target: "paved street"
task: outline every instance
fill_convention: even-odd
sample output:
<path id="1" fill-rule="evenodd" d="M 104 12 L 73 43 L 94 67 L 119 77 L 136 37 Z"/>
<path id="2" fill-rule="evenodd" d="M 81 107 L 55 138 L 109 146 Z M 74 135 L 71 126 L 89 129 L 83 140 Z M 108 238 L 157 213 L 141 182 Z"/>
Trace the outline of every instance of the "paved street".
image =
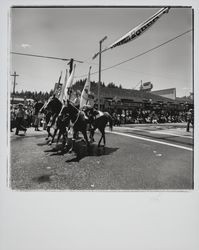
<path id="1" fill-rule="evenodd" d="M 192 132 L 186 132 L 185 124 L 170 124 L 142 125 L 138 124 L 136 125 L 128 125 L 121 127 L 115 127 L 111 133 L 107 127 L 107 132 L 106 136 L 107 142 L 106 147 L 98 149 L 97 144 L 99 137 L 98 131 L 95 136 L 96 141 L 91 145 L 88 153 L 84 141 L 78 140 L 76 148 L 79 156 L 78 160 L 75 154 L 63 153 L 55 149 L 55 145 L 48 146 L 46 139 L 46 131 L 36 132 L 30 127 L 25 135 L 17 136 L 12 131 L 11 136 L 10 178 L 10 184 L 13 189 L 22 190 L 109 190 L 133 190 L 180 189 L 191 189 L 193 185 L 193 143 Z"/>

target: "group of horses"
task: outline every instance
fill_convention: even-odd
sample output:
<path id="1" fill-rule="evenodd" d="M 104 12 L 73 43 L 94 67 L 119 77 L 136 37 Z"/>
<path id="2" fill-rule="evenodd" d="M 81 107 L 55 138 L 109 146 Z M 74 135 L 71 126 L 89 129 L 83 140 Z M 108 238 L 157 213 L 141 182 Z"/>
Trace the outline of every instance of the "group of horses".
<path id="1" fill-rule="evenodd" d="M 72 126 L 73 131 L 72 142 L 72 146 L 69 150 L 70 153 L 74 151 L 75 142 L 80 131 L 83 135 L 87 147 L 89 149 L 90 143 L 94 141 L 94 133 L 97 128 L 101 133 L 101 137 L 98 143 L 99 148 L 103 138 L 104 147 L 106 143 L 105 132 L 105 128 L 108 123 L 110 128 L 112 131 L 113 124 L 113 120 L 111 116 L 108 112 L 103 112 L 95 110 L 95 118 L 88 117 L 83 110 L 78 109 L 70 100 L 67 100 L 64 106 L 61 101 L 57 97 L 53 97 L 42 107 L 40 111 L 46 114 L 46 119 L 48 136 L 46 139 L 52 138 L 49 143 L 51 145 L 54 141 L 57 133 L 58 133 L 57 138 L 56 145 L 59 141 L 62 135 L 63 138 L 62 143 L 62 151 L 67 144 L 68 136 L 68 131 Z M 51 133 L 51 128 L 54 127 L 54 133 Z M 87 131 L 91 132 L 88 139 Z"/>

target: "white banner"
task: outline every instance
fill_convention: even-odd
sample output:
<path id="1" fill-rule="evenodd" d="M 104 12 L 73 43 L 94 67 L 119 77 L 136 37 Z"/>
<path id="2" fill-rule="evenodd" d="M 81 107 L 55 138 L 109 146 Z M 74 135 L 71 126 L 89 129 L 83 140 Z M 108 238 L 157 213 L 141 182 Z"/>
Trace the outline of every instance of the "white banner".
<path id="1" fill-rule="evenodd" d="M 130 31 L 122 37 L 112 44 L 106 49 L 105 50 L 116 47 L 117 46 L 122 45 L 137 38 L 138 37 L 151 27 L 161 16 L 169 11 L 170 7 L 166 7 L 161 9 L 160 10 L 144 22 L 139 25 Z"/>
<path id="2" fill-rule="evenodd" d="M 60 101 L 62 102 L 63 101 L 64 93 L 66 87 L 67 81 L 67 70 L 66 68 L 66 72 L 63 86 L 62 87 L 61 92 L 59 98 Z"/>
<path id="3" fill-rule="evenodd" d="M 91 67 L 89 68 L 88 77 L 85 84 L 81 94 L 80 103 L 80 108 L 81 108 L 87 104 L 88 102 L 88 98 L 90 90 L 90 73 Z"/>
<path id="4" fill-rule="evenodd" d="M 75 71 L 76 65 L 74 65 L 73 69 L 68 79 L 67 80 L 66 85 L 63 91 L 64 91 L 63 100 L 65 100 L 65 101 L 69 99 L 70 99 L 70 93 L 74 78 Z"/>

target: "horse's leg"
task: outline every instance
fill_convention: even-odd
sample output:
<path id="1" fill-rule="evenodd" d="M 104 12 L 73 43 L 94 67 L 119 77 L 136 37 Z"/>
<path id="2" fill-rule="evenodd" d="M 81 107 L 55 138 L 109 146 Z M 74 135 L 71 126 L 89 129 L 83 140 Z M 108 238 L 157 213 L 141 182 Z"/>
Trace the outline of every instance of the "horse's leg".
<path id="1" fill-rule="evenodd" d="M 53 143 L 58 130 L 58 129 L 57 127 L 54 131 L 51 142 Z"/>
<path id="2" fill-rule="evenodd" d="M 46 138 L 44 139 L 48 140 L 49 138 L 49 132 L 50 128 L 47 126 L 46 130 L 48 134 Z"/>
<path id="3" fill-rule="evenodd" d="M 58 143 L 62 134 L 62 130 L 60 129 L 59 129 L 59 133 L 58 134 L 56 143 L 56 147 L 58 147 Z"/>
<path id="4" fill-rule="evenodd" d="M 103 134 L 101 134 L 101 137 L 98 143 L 98 147 L 100 147 L 100 144 L 102 140 L 103 136 Z"/>
<path id="5" fill-rule="evenodd" d="M 86 142 L 87 146 L 87 148 L 90 144 L 89 143 L 87 134 L 86 129 L 82 131 L 82 133 Z"/>
<path id="6" fill-rule="evenodd" d="M 50 140 L 49 145 L 53 145 L 52 144 L 54 141 L 54 139 L 57 133 L 58 129 L 57 127 L 54 131 L 54 133 L 53 133 L 51 141 Z"/>
<path id="7" fill-rule="evenodd" d="M 101 143 L 103 137 L 103 133 L 104 133 L 102 129 L 100 128 L 98 128 L 101 133 L 101 137 L 98 143 L 98 147 L 100 147 L 100 143 Z"/>
<path id="8" fill-rule="evenodd" d="M 60 127 L 60 131 L 57 139 L 57 144 L 60 138 L 62 134 L 63 137 L 62 144 L 62 150 L 64 150 L 64 148 L 67 144 L 66 141 L 68 137 L 68 132 L 66 127 L 62 127 L 61 129 Z"/>
<path id="9" fill-rule="evenodd" d="M 47 129 L 48 135 L 47 139 L 50 137 L 52 137 L 52 134 L 50 132 L 50 126 L 48 126 Z"/>
<path id="10" fill-rule="evenodd" d="M 96 141 L 94 139 L 94 133 L 96 128 L 91 128 L 90 131 L 90 141 L 92 142 Z"/>
<path id="11" fill-rule="evenodd" d="M 105 131 L 103 131 L 103 136 L 104 146 L 104 148 L 106 144 Z"/>
<path id="12" fill-rule="evenodd" d="M 74 150 L 75 143 L 75 139 L 77 135 L 77 131 L 73 130 L 73 134 L 72 143 L 72 147 L 70 148 L 69 153 L 72 153 Z"/>
<path id="13" fill-rule="evenodd" d="M 66 139 L 67 141 L 68 135 L 68 133 L 67 128 L 65 128 L 62 134 L 63 136 L 62 146 L 63 150 L 64 148 L 67 144 Z"/>

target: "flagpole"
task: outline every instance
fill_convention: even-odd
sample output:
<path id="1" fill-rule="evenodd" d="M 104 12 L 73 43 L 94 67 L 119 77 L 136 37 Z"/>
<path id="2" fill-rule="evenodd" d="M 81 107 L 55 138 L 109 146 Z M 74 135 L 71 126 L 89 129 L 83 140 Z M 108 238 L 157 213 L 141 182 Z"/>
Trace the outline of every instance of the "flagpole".
<path id="1" fill-rule="evenodd" d="M 99 41 L 99 74 L 98 89 L 98 110 L 100 110 L 100 91 L 101 77 L 101 58 L 102 48 L 102 44 L 107 38 L 107 36 L 104 37 L 104 38 Z"/>
<path id="2" fill-rule="evenodd" d="M 16 82 L 16 77 L 20 75 L 15 74 L 17 73 L 16 72 L 15 70 L 14 74 L 10 75 L 14 77 L 13 88 L 12 102 L 12 105 L 14 103 L 15 89 L 17 83 Z"/>

